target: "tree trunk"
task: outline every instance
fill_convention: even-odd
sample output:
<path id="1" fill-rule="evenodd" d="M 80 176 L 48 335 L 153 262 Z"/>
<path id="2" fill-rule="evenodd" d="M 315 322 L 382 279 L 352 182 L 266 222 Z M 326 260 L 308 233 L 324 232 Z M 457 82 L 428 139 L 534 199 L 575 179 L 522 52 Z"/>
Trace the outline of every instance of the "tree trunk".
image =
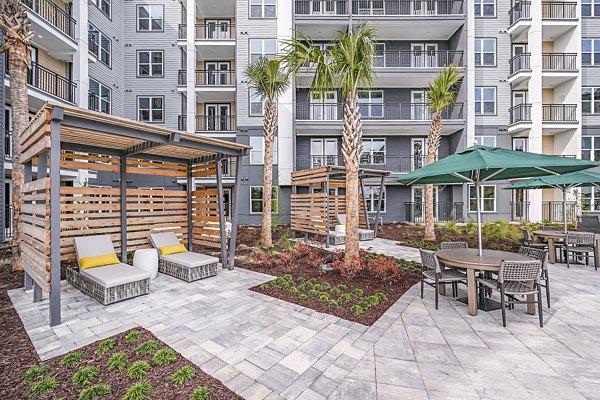
<path id="1" fill-rule="evenodd" d="M 264 143 L 264 171 L 263 194 L 262 228 L 261 231 L 261 246 L 264 248 L 269 248 L 273 246 L 272 239 L 272 194 L 273 180 L 272 176 L 273 172 L 273 147 L 277 123 L 277 112 L 275 104 L 272 99 L 268 99 L 265 103 L 265 114 L 263 123 Z"/>
<path id="2" fill-rule="evenodd" d="M 346 228 L 345 259 L 345 269 L 349 271 L 355 271 L 360 267 L 359 248 L 359 233 L 358 235 L 360 213 L 359 202 L 359 178 L 358 174 L 359 166 L 359 160 L 362 149 L 362 127 L 360 110 L 358 104 L 358 100 L 355 92 L 349 92 L 346 96 L 344 108 L 344 118 L 342 144 L 342 151 L 345 163 L 346 179 Z"/>
<path id="3" fill-rule="evenodd" d="M 434 206 L 433 185 L 425 185 L 425 231 L 424 238 L 431 241 L 436 240 L 434 220 Z M 432 121 L 428 138 L 427 159 L 427 165 L 435 162 L 437 149 L 439 148 L 442 123 L 441 118 L 441 113 L 437 112 Z"/>

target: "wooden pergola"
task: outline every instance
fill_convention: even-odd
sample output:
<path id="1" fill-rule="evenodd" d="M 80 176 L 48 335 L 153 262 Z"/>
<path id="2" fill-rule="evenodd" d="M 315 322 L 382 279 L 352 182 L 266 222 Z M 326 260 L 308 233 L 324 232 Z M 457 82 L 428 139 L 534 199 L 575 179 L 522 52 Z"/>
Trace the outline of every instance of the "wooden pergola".
<path id="1" fill-rule="evenodd" d="M 309 234 L 326 235 L 326 246 L 329 247 L 329 235 L 330 227 L 335 225 L 337 214 L 346 214 L 346 195 L 330 194 L 330 189 L 338 188 L 345 188 L 346 171 L 344 167 L 329 165 L 291 173 L 292 194 L 291 199 L 291 230 Z M 381 207 L 381 198 L 383 191 L 385 177 L 389 175 L 389 171 L 369 169 L 359 169 L 360 193 L 355 194 L 359 196 L 360 211 L 359 224 L 361 228 L 370 229 L 365 197 L 364 184 L 365 179 L 379 179 L 379 196 L 377 200 L 377 209 L 374 227 L 375 237 L 378 230 Z M 299 187 L 309 187 L 309 193 L 298 193 Z M 310 188 L 318 188 L 318 193 L 311 192 Z"/>
<path id="2" fill-rule="evenodd" d="M 241 158 L 248 153 L 250 147 L 232 142 L 167 129 L 118 117 L 68 106 L 48 103 L 32 119 L 20 136 L 22 157 L 25 171 L 25 183 L 22 189 L 21 251 L 25 272 L 25 289 L 33 289 L 34 303 L 41 300 L 43 291 L 49 293 L 50 311 L 50 325 L 61 324 L 60 262 L 75 259 L 74 237 L 103 234 L 111 235 L 113 243 L 123 262 L 127 262 L 127 253 L 137 249 L 150 247 L 149 233 L 169 231 L 175 232 L 190 249 L 195 243 L 220 248 L 223 268 L 234 269 L 234 262 L 238 208 L 234 203 L 232 213 L 232 231 L 228 245 L 225 228 L 222 173 L 223 160 L 236 159 L 235 183 L 233 193 L 236 199 L 240 176 Z M 63 169 L 84 170 L 119 174 L 118 187 L 105 188 L 61 186 L 60 174 Z M 165 176 L 187 180 L 186 190 L 149 190 L 127 187 L 128 178 L 137 175 L 152 175 Z M 193 180 L 197 177 L 215 177 L 216 188 L 193 189 Z M 38 171 L 34 177 L 34 165 Z"/>

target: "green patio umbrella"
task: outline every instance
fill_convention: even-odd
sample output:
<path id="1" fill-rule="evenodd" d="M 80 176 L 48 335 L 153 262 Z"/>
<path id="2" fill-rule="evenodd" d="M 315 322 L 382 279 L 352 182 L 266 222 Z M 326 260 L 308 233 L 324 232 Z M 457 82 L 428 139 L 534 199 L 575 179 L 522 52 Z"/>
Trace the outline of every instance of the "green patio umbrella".
<path id="1" fill-rule="evenodd" d="M 543 176 L 569 173 L 587 169 L 600 164 L 584 160 L 504 149 L 477 145 L 471 147 L 416 170 L 398 178 L 396 181 L 407 185 L 422 184 L 446 184 L 469 183 L 474 184 L 476 192 L 477 210 L 478 240 L 479 253 L 482 254 L 481 211 L 479 187 L 482 182 Z"/>
<path id="2" fill-rule="evenodd" d="M 563 220 L 564 232 L 567 233 L 566 202 L 566 194 L 569 189 L 583 187 L 600 187 L 600 174 L 598 173 L 587 171 L 579 171 L 561 175 L 552 175 L 525 180 L 504 188 L 506 190 L 529 189 L 533 189 L 556 188 L 562 190 Z"/>

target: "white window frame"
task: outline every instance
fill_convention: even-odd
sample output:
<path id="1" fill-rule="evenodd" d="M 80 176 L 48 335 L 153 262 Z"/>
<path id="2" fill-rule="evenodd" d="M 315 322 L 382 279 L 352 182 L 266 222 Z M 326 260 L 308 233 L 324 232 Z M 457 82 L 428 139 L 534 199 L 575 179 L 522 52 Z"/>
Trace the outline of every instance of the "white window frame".
<path id="1" fill-rule="evenodd" d="M 262 214 L 262 210 L 263 196 L 260 197 L 260 199 L 252 197 L 253 189 L 259 188 L 262 189 L 261 193 L 264 193 L 264 186 L 249 186 L 249 197 L 250 205 L 249 203 L 250 209 L 249 208 L 250 214 Z M 272 192 L 272 202 L 276 203 L 272 207 L 272 213 L 276 213 L 277 209 L 278 209 L 279 191 L 277 187 L 273 185 Z M 260 202 L 260 206 L 261 210 L 259 211 L 253 211 L 252 206 L 253 202 Z"/>
<path id="2" fill-rule="evenodd" d="M 164 77 L 164 50 L 137 50 L 136 54 L 137 70 L 137 77 L 140 78 L 160 77 L 160 78 Z M 140 64 L 147 65 L 149 73 L 148 75 L 140 75 Z M 161 62 L 159 63 L 152 62 L 153 58 L 153 53 L 161 53 Z M 140 63 L 140 53 L 148 53 L 148 62 Z M 160 65 L 161 69 L 161 73 L 155 75 L 153 72 L 153 67 Z"/>
<path id="3" fill-rule="evenodd" d="M 377 191 L 379 190 L 380 186 L 364 186 L 365 194 L 365 199 L 366 209 L 367 213 L 376 213 L 378 205 L 378 198 L 375 196 Z M 386 187 L 384 185 L 382 195 L 382 206 L 381 213 L 386 213 Z"/>
<path id="4" fill-rule="evenodd" d="M 600 17 L 600 0 L 581 0 L 581 13 L 582 17 Z M 584 7 L 589 7 L 589 14 L 584 14 Z M 596 7 L 598 7 L 597 11 Z"/>
<path id="5" fill-rule="evenodd" d="M 480 103 L 480 112 L 475 111 L 475 114 L 484 116 L 489 115 L 496 115 L 497 111 L 497 88 L 489 86 L 490 87 L 475 87 L 475 104 Z M 491 112 L 484 112 L 485 106 L 484 108 L 484 103 L 489 102 L 489 100 L 484 100 L 483 95 L 487 89 L 492 89 L 494 94 L 493 105 L 494 103 L 494 109 L 493 113 Z M 478 91 L 480 93 L 479 100 L 477 100 L 477 95 Z"/>
<path id="6" fill-rule="evenodd" d="M 488 135 L 483 135 L 479 136 L 474 136 L 477 141 L 479 145 L 481 145 L 491 147 L 497 147 L 496 144 L 497 138 L 496 136 Z M 489 140 L 492 140 L 493 144 L 486 144 L 485 142 Z"/>
<path id="7" fill-rule="evenodd" d="M 92 87 L 91 83 L 94 82 L 98 85 L 98 93 L 92 92 L 91 88 L 90 91 L 98 96 L 98 107 L 93 111 L 98 111 L 104 113 L 102 105 L 107 103 L 108 109 L 107 115 L 112 113 L 112 92 L 111 88 L 101 83 L 96 79 L 89 77 L 89 87 Z M 108 92 L 108 99 L 105 99 L 102 93 L 103 89 Z"/>
<path id="8" fill-rule="evenodd" d="M 387 153 L 387 142 L 385 138 L 363 138 L 363 149 L 360 155 L 360 164 L 375 165 L 381 165 L 385 164 L 385 161 Z M 379 162 L 363 163 L 362 160 L 363 155 L 368 155 L 370 160 L 373 161 L 375 160 L 374 152 L 372 148 L 368 151 L 365 151 L 364 147 L 364 143 L 367 142 L 373 143 L 376 142 L 383 142 L 383 161 Z"/>
<path id="9" fill-rule="evenodd" d="M 362 89 L 357 91 L 359 108 L 360 108 L 362 104 L 361 117 L 378 118 L 384 119 L 384 94 L 383 90 L 370 90 Z M 374 94 L 378 94 L 381 96 L 374 99 L 379 100 L 381 102 L 373 102 Z M 364 96 L 368 96 L 362 98 L 359 96 Z"/>
<path id="10" fill-rule="evenodd" d="M 136 4 L 136 32 L 164 32 L 164 5 L 160 4 Z M 161 29 L 153 29 L 152 24 L 152 20 L 158 20 L 158 18 L 152 18 L 152 8 L 160 8 L 161 12 L 161 18 L 160 16 L 161 25 Z M 142 8 L 147 8 L 149 17 L 140 17 L 139 10 Z M 148 29 L 140 29 L 140 20 L 148 20 Z"/>
<path id="11" fill-rule="evenodd" d="M 513 138 L 512 141 L 512 150 L 519 151 L 527 151 L 528 147 L 528 143 L 527 138 Z M 517 145 L 515 144 L 519 142 L 522 143 L 522 150 L 517 150 Z"/>
<path id="12" fill-rule="evenodd" d="M 156 123 L 160 123 L 164 122 L 165 112 L 165 102 L 164 96 L 137 96 L 137 120 L 141 122 Z M 146 99 L 146 97 L 149 101 L 149 108 L 147 109 L 149 112 L 149 120 L 144 120 L 140 118 L 140 113 L 142 110 L 140 107 L 140 99 Z M 154 99 L 161 99 L 161 103 L 162 107 L 160 110 L 162 113 L 162 119 L 158 120 L 153 120 L 153 111 L 158 111 L 158 108 L 153 108 L 153 103 Z"/>
<path id="13" fill-rule="evenodd" d="M 249 40 L 249 61 L 252 62 L 261 57 L 265 57 L 269 59 L 275 59 L 277 52 L 277 39 L 273 38 L 253 38 Z M 266 47 L 265 44 L 268 41 L 273 41 L 275 45 L 275 53 L 266 53 L 265 50 Z M 261 49 L 260 52 L 253 52 L 252 45 L 256 42 L 260 42 L 262 44 L 260 45 Z"/>
<path id="14" fill-rule="evenodd" d="M 249 144 L 252 148 L 250 151 L 249 157 L 251 165 L 264 165 L 264 136 L 250 136 Z M 278 138 L 275 136 L 273 146 L 273 165 L 276 165 L 278 162 Z"/>
<path id="15" fill-rule="evenodd" d="M 110 19 L 112 19 L 112 1 L 110 0 L 92 0 L 93 3 L 102 13 L 103 14 Z M 104 6 L 102 5 L 107 5 L 108 7 L 108 12 L 106 12 L 106 9 L 102 7 Z"/>
<path id="16" fill-rule="evenodd" d="M 259 19 L 266 19 L 277 18 L 277 0 L 250 0 L 249 3 L 250 10 L 249 11 L 249 17 Z M 274 16 L 265 16 L 266 7 L 274 7 Z M 260 15 L 256 16 L 257 15 L 252 15 L 252 10 L 257 7 L 260 9 Z"/>
<path id="17" fill-rule="evenodd" d="M 495 213 L 497 209 L 497 189 L 496 185 L 480 185 L 480 199 L 482 208 L 481 213 Z M 486 188 L 490 188 L 490 187 L 494 189 L 494 193 L 493 200 L 493 210 L 485 210 L 485 199 L 483 198 L 483 194 Z M 468 185 L 468 202 L 469 212 L 477 212 L 475 203 L 475 209 L 471 209 L 471 200 L 476 200 L 476 197 L 471 198 L 471 189 L 475 187 L 474 185 Z"/>
<path id="18" fill-rule="evenodd" d="M 586 135 L 581 137 L 581 158 L 585 160 L 600 161 L 600 135 Z M 585 155 L 584 151 L 589 151 L 589 155 Z M 598 153 L 597 158 L 595 152 L 597 151 Z"/>
<path id="19" fill-rule="evenodd" d="M 598 99 L 595 98 L 594 93 L 596 92 L 600 93 L 600 87 L 582 87 L 582 95 L 581 99 L 582 107 L 582 113 L 585 115 L 600 115 L 600 95 Z M 583 111 L 583 103 L 590 103 L 590 112 L 588 113 Z M 590 90 L 590 99 L 584 101 L 583 96 L 585 90 Z M 598 112 L 595 111 L 597 106 Z"/>
<path id="20" fill-rule="evenodd" d="M 111 39 L 102 32 L 95 26 L 89 22 L 88 27 L 88 32 L 91 33 L 94 38 L 94 42 L 97 46 L 97 51 L 95 52 L 91 49 L 88 51 L 95 56 L 98 60 L 109 67 L 111 67 L 112 63 L 112 43 Z M 103 46 L 103 38 L 105 41 L 105 43 L 108 43 L 108 49 Z M 108 62 L 103 59 L 103 54 L 106 54 Z"/>
<path id="21" fill-rule="evenodd" d="M 475 17 L 480 18 L 492 18 L 496 17 L 496 11 L 497 7 L 496 0 L 476 0 L 474 1 L 475 5 L 474 12 Z M 486 4 L 487 5 L 491 5 L 489 4 L 493 5 L 493 14 L 487 16 L 484 12 Z M 477 12 L 477 8 L 479 5 L 479 12 Z"/>
<path id="22" fill-rule="evenodd" d="M 595 66 L 600 65 L 600 38 L 582 38 L 581 52 L 582 58 L 582 66 Z M 590 45 L 591 48 L 590 51 L 584 51 L 584 42 L 589 42 L 587 41 L 591 42 Z M 590 54 L 590 63 L 584 63 L 584 54 Z M 598 61 L 595 60 L 598 58 Z"/>
<path id="23" fill-rule="evenodd" d="M 260 117 L 264 116 L 264 100 L 256 93 L 255 89 L 251 88 L 249 88 L 248 95 L 248 106 L 249 116 L 252 117 Z M 253 104 L 260 104 L 260 113 L 254 112 L 253 111 Z"/>
<path id="24" fill-rule="evenodd" d="M 494 38 L 475 38 L 475 46 L 474 44 L 475 52 L 475 56 L 479 55 L 480 62 L 478 64 L 475 60 L 475 65 L 479 67 L 495 67 L 497 64 L 497 40 Z M 484 46 L 487 41 L 493 43 L 493 53 L 484 51 Z M 493 64 L 487 64 L 484 62 L 486 54 L 493 54 Z M 477 47 L 479 44 L 479 51 L 477 51 Z"/>

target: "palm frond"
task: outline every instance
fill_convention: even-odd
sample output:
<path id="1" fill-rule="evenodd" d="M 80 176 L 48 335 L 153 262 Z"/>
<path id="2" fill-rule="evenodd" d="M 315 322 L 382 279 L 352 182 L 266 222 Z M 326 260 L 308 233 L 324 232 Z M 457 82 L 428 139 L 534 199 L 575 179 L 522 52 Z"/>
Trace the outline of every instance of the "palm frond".
<path id="1" fill-rule="evenodd" d="M 458 91 L 462 82 L 462 77 L 459 73 L 458 69 L 455 65 L 451 65 L 444 68 L 440 73 L 433 81 L 429 83 L 427 91 L 427 101 L 430 108 L 434 114 L 439 113 L 456 102 Z"/>
<path id="2" fill-rule="evenodd" d="M 281 60 L 274 60 L 263 57 L 249 64 L 244 72 L 245 77 L 248 82 L 248 86 L 253 89 L 262 100 L 266 99 L 273 100 L 287 90 L 290 84 L 290 77 L 288 72 L 283 68 Z"/>

